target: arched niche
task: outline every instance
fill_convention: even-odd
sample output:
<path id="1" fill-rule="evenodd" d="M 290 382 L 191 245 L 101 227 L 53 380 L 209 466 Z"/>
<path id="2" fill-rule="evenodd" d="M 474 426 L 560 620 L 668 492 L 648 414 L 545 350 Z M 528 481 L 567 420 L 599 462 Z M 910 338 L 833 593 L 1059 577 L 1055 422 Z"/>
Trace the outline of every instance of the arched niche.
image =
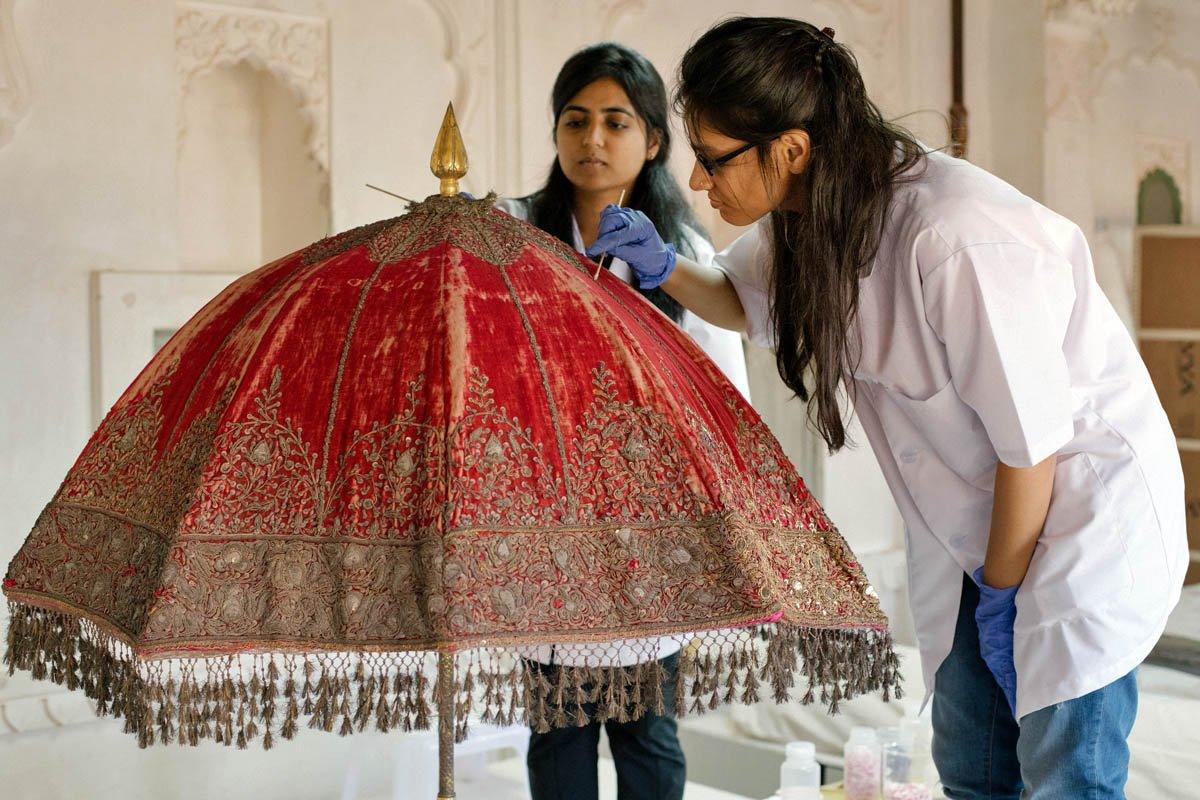
<path id="1" fill-rule="evenodd" d="M 181 127 L 187 134 L 180 139 L 178 162 L 179 232 L 181 263 L 186 268 L 244 270 L 276 258 L 328 234 L 330 222 L 328 173 L 312 155 L 309 140 L 310 125 L 295 91 L 272 72 L 248 60 L 209 70 L 192 78 L 181 103 Z"/>
<path id="2" fill-rule="evenodd" d="M 1157 168 L 1147 173 L 1139 183 L 1137 203 L 1137 221 L 1139 225 L 1181 224 L 1182 220 L 1182 203 L 1180 189 L 1173 177 L 1163 169 Z"/>

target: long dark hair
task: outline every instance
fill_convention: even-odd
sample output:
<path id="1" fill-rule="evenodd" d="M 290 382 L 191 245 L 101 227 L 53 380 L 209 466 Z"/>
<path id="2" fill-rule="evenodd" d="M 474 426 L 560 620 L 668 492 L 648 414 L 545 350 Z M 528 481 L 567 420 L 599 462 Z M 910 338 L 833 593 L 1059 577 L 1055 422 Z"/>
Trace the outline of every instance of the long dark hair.
<path id="1" fill-rule="evenodd" d="M 799 178 L 803 200 L 798 211 L 772 211 L 772 323 L 776 337 L 776 366 L 785 384 L 809 404 L 809 418 L 832 452 L 846 442 L 845 422 L 838 396 L 838 383 L 845 381 L 850 392 L 859 347 L 849 334 L 858 306 L 859 281 L 871 269 L 895 187 L 924 156 L 913 135 L 887 122 L 868 97 L 854 55 L 833 39 L 833 32 L 795 19 L 738 17 L 712 27 L 686 52 L 681 63 L 675 101 L 690 131 L 701 122 L 728 137 L 764 145 L 786 131 L 800 128 L 809 134 L 812 149 L 807 168 Z M 767 174 L 770 148 L 759 146 L 759 164 L 767 181 L 781 178 Z"/>
<path id="2" fill-rule="evenodd" d="M 610 78 L 620 85 L 629 98 L 637 115 L 645 124 L 648 137 L 659 136 L 659 146 L 656 156 L 644 165 L 624 205 L 646 213 L 665 241 L 674 243 L 679 252 L 694 259 L 696 255 L 686 228 L 707 239 L 668 168 L 671 140 L 667 94 L 661 75 L 645 57 L 633 50 L 615 43 L 601 43 L 578 51 L 565 62 L 555 81 L 551 100 L 555 130 L 564 108 L 572 98 L 590 84 L 604 78 Z M 572 213 L 575 189 L 555 158 L 544 187 L 521 200 L 527 205 L 533 224 L 573 247 Z M 639 290 L 642 294 L 677 323 L 682 319 L 683 307 L 662 289 Z"/>

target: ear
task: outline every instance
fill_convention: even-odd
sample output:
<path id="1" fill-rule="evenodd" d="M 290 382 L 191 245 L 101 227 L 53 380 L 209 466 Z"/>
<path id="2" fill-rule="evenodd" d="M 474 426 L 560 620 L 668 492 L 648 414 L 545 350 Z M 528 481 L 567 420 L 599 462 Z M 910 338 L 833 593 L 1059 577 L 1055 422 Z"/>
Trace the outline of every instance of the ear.
<path id="1" fill-rule="evenodd" d="M 796 175 L 802 174 L 806 170 L 811 154 L 811 139 L 806 131 L 799 129 L 794 129 L 785 132 L 778 137 L 776 147 L 782 158 L 781 166 L 791 174 Z"/>
<path id="2" fill-rule="evenodd" d="M 646 156 L 646 160 L 650 161 L 657 157 L 662 141 L 662 136 L 660 132 L 656 130 L 651 133 L 648 140 Z"/>

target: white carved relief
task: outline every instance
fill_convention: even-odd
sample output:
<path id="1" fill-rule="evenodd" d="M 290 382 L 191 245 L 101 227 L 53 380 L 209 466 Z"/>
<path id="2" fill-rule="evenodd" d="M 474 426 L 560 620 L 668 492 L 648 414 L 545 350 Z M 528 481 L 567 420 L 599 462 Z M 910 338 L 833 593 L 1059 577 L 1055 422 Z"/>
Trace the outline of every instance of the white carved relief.
<path id="1" fill-rule="evenodd" d="M 329 47 L 328 22 L 323 19 L 247 8 L 188 2 L 178 4 L 175 29 L 178 84 L 181 101 L 194 78 L 211 70 L 244 62 L 270 72 L 296 93 L 309 126 L 309 154 L 328 172 L 330 162 L 329 113 Z M 179 135 L 181 143 L 186 133 L 181 114 Z"/>
<path id="2" fill-rule="evenodd" d="M 1163 169 L 1174 179 L 1179 190 L 1183 213 L 1186 219 L 1190 206 L 1190 190 L 1192 183 L 1190 173 L 1190 144 L 1187 140 L 1159 136 L 1139 135 L 1137 141 L 1138 157 L 1138 176 L 1140 180 L 1155 169 Z"/>
<path id="3" fill-rule="evenodd" d="M 905 78 L 903 44 L 905 38 L 902 26 L 907 17 L 903 0 L 896 0 L 891 3 L 877 6 L 863 18 L 860 36 L 862 50 L 875 65 L 875 84 L 872 88 L 872 93 L 882 98 L 887 98 L 893 107 L 906 108 L 908 95 Z M 864 9 L 871 7 L 860 2 Z"/>
<path id="4" fill-rule="evenodd" d="M 627 19 L 638 13 L 646 11 L 646 0 L 605 0 L 598 4 L 602 22 L 600 26 L 601 38 L 605 40 L 612 39 L 619 25 Z"/>
<path id="5" fill-rule="evenodd" d="M 101 722 L 95 714 L 92 702 L 78 692 L 68 692 L 64 689 L 16 697 L 0 699 L 0 737 L 8 735 L 20 735 L 59 728 Z M 116 725 L 109 720 L 111 728 Z"/>
<path id="6" fill-rule="evenodd" d="M 26 673 L 19 673 L 10 678 L 5 670 L 0 673 L 0 737 L 96 722 L 92 701 L 79 692 L 70 692 L 64 687 L 50 685 L 43 681 L 36 681 Z"/>
<path id="7" fill-rule="evenodd" d="M 475 142 L 490 148 L 497 146 L 498 132 L 504 127 L 500 117 L 507 112 L 500 103 L 490 107 L 481 101 L 497 91 L 499 72 L 505 66 L 498 61 L 506 56 L 497 47 L 498 18 L 505 13 L 505 0 L 500 0 L 485 13 L 481 13 L 481 4 L 456 2 L 452 0 L 423 0 L 438 19 L 444 43 L 441 56 L 454 73 L 454 83 L 449 100 L 454 103 L 456 114 L 470 150 Z M 468 184 L 478 189 L 494 186 L 499 171 L 496 165 L 511 154 L 494 151 L 491 159 L 478 159 L 468 175 Z"/>
<path id="8" fill-rule="evenodd" d="M 858 60 L 863 72 L 870 77 L 869 93 L 872 97 L 895 109 L 906 108 L 908 95 L 904 68 L 904 21 L 907 17 L 907 0 L 819 0 L 820 4 L 827 7 L 838 18 L 845 19 L 848 9 L 851 23 L 848 30 L 835 30 L 835 39 L 849 47 Z M 819 17 L 812 20 L 817 25 L 824 25 Z"/>
<path id="9" fill-rule="evenodd" d="M 1177 180 L 1186 178 L 1189 167 L 1189 141 L 1182 139 L 1145 135 L 1140 135 L 1138 139 L 1139 161 L 1139 174 L 1143 176 L 1156 168 L 1161 168 L 1172 174 Z"/>
<path id="10" fill-rule="evenodd" d="M 1132 13 L 1138 6 L 1140 0 L 1049 0 L 1046 4 L 1046 18 L 1060 18 L 1072 15 L 1082 15 L 1086 14 L 1111 17 L 1122 16 Z"/>
<path id="11" fill-rule="evenodd" d="M 0 0 L 0 148 L 10 141 L 17 125 L 27 112 L 30 100 L 28 80 L 17 39 L 14 25 L 13 8 L 16 0 Z"/>
<path id="12" fill-rule="evenodd" d="M 1149 66 L 1166 66 L 1188 74 L 1200 85 L 1200 61 L 1183 33 L 1190 27 L 1181 23 L 1170 5 L 1150 0 L 1051 0 L 1046 7 L 1046 198 L 1051 204 L 1066 203 L 1058 209 L 1086 227 L 1095 225 L 1089 233 L 1099 281 L 1128 325 L 1132 319 L 1130 283 L 1136 186 L 1130 186 L 1122 204 L 1089 188 L 1094 164 L 1088 133 L 1094 124 L 1094 108 L 1114 80 Z M 1109 158 L 1127 159 L 1129 170 L 1140 177 L 1161 166 L 1176 177 L 1186 210 L 1191 188 L 1189 142 L 1142 134 L 1127 152 L 1109 154 Z M 1099 208 L 1107 210 L 1108 218 L 1093 218 Z"/>
<path id="13" fill-rule="evenodd" d="M 1095 84 L 1097 94 L 1110 77 L 1123 74 L 1131 68 L 1162 64 L 1188 74 L 1200 87 L 1200 53 L 1192 43 L 1192 47 L 1177 48 L 1174 42 L 1176 32 L 1179 28 L 1175 15 L 1168 9 L 1156 8 L 1148 12 L 1152 34 L 1151 44 L 1147 47 L 1132 48 L 1119 56 L 1108 60 L 1098 69 Z"/>
<path id="14" fill-rule="evenodd" d="M 1096 74 L 1109 52 L 1109 43 L 1099 31 L 1075 29 L 1059 23 L 1051 23 L 1047 25 L 1045 52 L 1046 71 L 1045 84 L 1047 122 L 1060 117 L 1077 121 L 1090 118 L 1096 83 Z"/>
<path id="15" fill-rule="evenodd" d="M 1085 120 L 1090 118 L 1093 100 L 1102 90 L 1106 81 L 1131 69 L 1160 63 L 1188 74 L 1200 86 L 1200 58 L 1189 48 L 1177 48 L 1173 41 L 1178 26 L 1175 16 L 1169 9 L 1140 7 L 1135 0 L 1107 4 L 1100 0 L 1094 0 L 1104 12 L 1093 9 L 1093 0 L 1061 0 L 1056 6 L 1069 7 L 1066 11 L 1048 15 L 1046 29 L 1046 104 L 1048 122 L 1057 117 Z M 1110 18 L 1129 14 L 1138 9 L 1149 21 L 1152 33 L 1149 46 L 1130 47 L 1118 52 L 1110 43 L 1102 26 Z M 1069 10 L 1077 7 L 1084 8 L 1086 13 Z"/>
<path id="16" fill-rule="evenodd" d="M 424 0 L 438 19 L 443 40 L 442 58 L 454 73 L 454 84 L 449 101 L 453 103 L 461 126 L 465 127 L 474 112 L 472 87 L 467 77 L 467 70 L 464 63 L 463 30 L 453 5 L 447 0 Z M 474 40 L 473 45 L 478 46 L 478 40 Z"/>
<path id="17" fill-rule="evenodd" d="M 522 97 L 520 81 L 520 17 L 517 3 L 506 0 L 495 0 L 494 47 L 494 104 L 496 111 L 496 125 L 494 136 L 495 169 L 493 173 L 493 183 L 487 188 L 510 191 L 523 185 L 520 116 Z"/>

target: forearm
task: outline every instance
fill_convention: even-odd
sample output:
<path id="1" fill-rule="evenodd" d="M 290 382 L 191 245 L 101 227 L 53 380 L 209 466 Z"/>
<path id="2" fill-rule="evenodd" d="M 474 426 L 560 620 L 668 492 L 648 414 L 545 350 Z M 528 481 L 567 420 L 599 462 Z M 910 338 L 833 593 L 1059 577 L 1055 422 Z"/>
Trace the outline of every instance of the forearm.
<path id="1" fill-rule="evenodd" d="M 683 256 L 678 256 L 675 269 L 661 287 L 683 306 L 711 324 L 724 328 L 741 332 L 745 330 L 746 322 L 744 309 L 734 287 L 724 272 L 714 267 L 705 266 Z"/>
<path id="2" fill-rule="evenodd" d="M 1021 583 L 1025 576 L 1048 512 L 1053 486 L 1057 456 L 1051 456 L 1039 464 L 1026 468 L 1014 468 L 1001 463 L 997 467 L 994 488 L 994 502 L 983 574 L 984 583 L 995 588 L 1007 588 Z"/>

